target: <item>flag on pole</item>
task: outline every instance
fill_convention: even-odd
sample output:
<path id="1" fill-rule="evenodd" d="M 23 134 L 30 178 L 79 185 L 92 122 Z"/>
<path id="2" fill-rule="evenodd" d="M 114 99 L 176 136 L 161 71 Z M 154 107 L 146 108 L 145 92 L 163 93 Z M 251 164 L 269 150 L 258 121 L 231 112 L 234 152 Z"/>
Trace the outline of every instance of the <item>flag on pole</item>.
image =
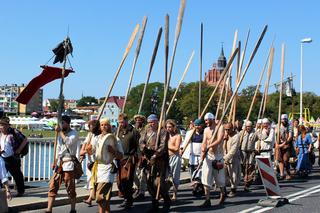
<path id="1" fill-rule="evenodd" d="M 60 43 L 52 50 L 55 55 L 56 55 L 55 59 L 53 63 L 54 64 L 58 62 L 62 63 L 64 60 L 65 52 L 67 56 L 70 53 L 72 56 L 73 49 L 71 41 L 69 37 L 67 37 L 66 40 Z"/>
<path id="2" fill-rule="evenodd" d="M 62 68 L 60 68 L 49 66 L 41 66 L 43 69 L 42 73 L 36 77 L 31 80 L 27 86 L 20 94 L 16 99 L 16 101 L 22 104 L 27 104 L 35 93 L 43 86 L 53 81 L 62 77 Z M 66 77 L 70 74 L 68 73 L 75 72 L 71 69 L 65 69 L 65 72 L 64 77 Z"/>

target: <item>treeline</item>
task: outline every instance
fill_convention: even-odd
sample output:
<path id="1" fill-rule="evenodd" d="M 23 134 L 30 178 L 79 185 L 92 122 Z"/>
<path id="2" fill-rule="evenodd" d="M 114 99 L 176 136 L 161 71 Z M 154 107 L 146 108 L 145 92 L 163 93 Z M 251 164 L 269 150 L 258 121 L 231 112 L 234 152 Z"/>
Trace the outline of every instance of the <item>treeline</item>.
<path id="1" fill-rule="evenodd" d="M 175 100 L 167 117 L 174 119 L 181 124 L 187 124 L 190 120 L 194 120 L 198 115 L 198 82 L 191 82 L 182 84 Z M 156 93 L 157 98 L 157 111 L 159 114 L 163 98 L 163 83 L 155 82 L 148 85 L 141 113 L 147 116 L 151 113 L 152 107 L 151 99 Z M 256 86 L 248 86 L 239 93 L 237 99 L 236 119 L 245 119 L 253 97 Z M 138 111 L 143 90 L 144 84 L 140 84 L 131 89 L 125 111 L 132 118 Z M 282 112 L 289 114 L 293 112 L 295 118 L 299 118 L 300 100 L 300 94 L 295 92 L 291 98 L 283 94 L 282 107 Z M 320 116 L 320 97 L 311 92 L 305 92 L 303 95 L 303 102 L 304 108 L 309 108 L 312 116 L 316 119 Z M 279 92 L 268 94 L 266 109 L 265 110 L 265 117 L 269 118 L 273 121 L 277 121 L 278 112 Z M 202 82 L 201 110 L 202 110 L 210 96 L 214 88 Z M 263 93 L 259 92 L 256 99 L 250 119 L 255 121 L 257 118 Z M 210 104 L 207 110 L 215 113 L 219 97 L 219 93 L 217 93 Z M 175 88 L 169 88 L 169 98 L 167 101 L 167 107 L 175 90 Z"/>

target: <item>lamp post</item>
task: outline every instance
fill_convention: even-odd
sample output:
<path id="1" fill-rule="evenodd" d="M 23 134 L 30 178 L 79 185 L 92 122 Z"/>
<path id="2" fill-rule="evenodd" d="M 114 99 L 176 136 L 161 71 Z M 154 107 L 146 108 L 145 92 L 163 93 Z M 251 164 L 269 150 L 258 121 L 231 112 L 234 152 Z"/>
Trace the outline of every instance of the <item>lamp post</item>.
<path id="1" fill-rule="evenodd" d="M 301 47 L 301 51 L 300 66 L 301 64 L 300 69 L 300 119 L 299 117 L 300 123 L 302 123 L 302 119 L 303 103 L 303 43 L 311 43 L 312 41 L 312 39 L 310 38 L 305 38 L 300 41 Z"/>

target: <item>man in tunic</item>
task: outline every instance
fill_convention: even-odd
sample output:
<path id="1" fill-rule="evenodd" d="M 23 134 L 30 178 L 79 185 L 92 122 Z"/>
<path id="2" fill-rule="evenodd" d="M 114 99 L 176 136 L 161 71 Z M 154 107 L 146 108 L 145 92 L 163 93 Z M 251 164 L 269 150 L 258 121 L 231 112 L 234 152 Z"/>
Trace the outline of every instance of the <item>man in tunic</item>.
<path id="1" fill-rule="evenodd" d="M 205 190 L 205 200 L 201 207 L 211 207 L 210 194 L 210 189 L 215 181 L 216 187 L 220 187 L 220 194 L 219 205 L 223 205 L 226 198 L 225 176 L 223 154 L 223 143 L 224 129 L 222 124 L 218 130 L 216 130 L 217 126 L 214 115 L 211 113 L 207 113 L 204 118 L 207 126 L 204 131 L 204 135 L 203 137 L 201 159 L 203 159 L 202 172 L 201 180 Z M 212 138 L 215 130 L 218 132 L 215 138 Z"/>
<path id="2" fill-rule="evenodd" d="M 118 172 L 117 180 L 118 188 L 124 197 L 124 202 L 119 206 L 127 209 L 132 207 L 133 201 L 133 196 L 132 198 L 133 190 L 133 184 L 135 168 L 137 160 L 137 153 L 139 142 L 140 135 L 138 131 L 134 127 L 128 123 L 128 118 L 126 114 L 122 113 L 118 117 L 119 128 L 120 128 L 118 137 L 120 138 L 120 142 L 124 151 L 124 155 L 120 163 L 121 166 Z"/>
<path id="3" fill-rule="evenodd" d="M 147 180 L 145 168 L 143 165 L 146 161 L 139 148 L 137 152 L 138 156 L 138 159 L 134 177 L 135 191 L 134 195 L 133 196 L 135 200 L 143 200 L 145 197 L 145 192 L 147 189 Z M 144 134 L 145 128 L 145 116 L 138 114 L 134 116 L 135 126 L 134 124 L 135 128 L 139 133 L 140 134 Z"/>
<path id="4" fill-rule="evenodd" d="M 112 185 L 114 181 L 116 175 L 114 161 L 115 159 L 120 160 L 123 156 L 123 150 L 121 144 L 117 140 L 117 139 L 112 133 L 112 128 L 108 119 L 102 119 L 100 122 L 100 126 L 101 134 L 97 136 L 96 142 L 93 146 L 89 145 L 87 149 L 88 154 L 92 155 L 94 152 L 96 156 L 96 160 L 94 165 L 92 169 L 92 180 L 95 185 L 96 191 L 96 201 L 98 204 L 99 213 L 110 213 L 110 202 L 112 189 Z"/>
<path id="5" fill-rule="evenodd" d="M 240 149 L 239 151 L 240 143 L 240 138 L 239 133 L 235 132 L 238 131 L 234 129 L 232 123 L 226 123 L 224 127 L 225 132 L 224 151 L 224 161 L 225 165 L 226 177 L 230 182 L 231 186 L 231 190 L 229 194 L 228 193 L 228 197 L 234 197 L 236 194 L 237 188 L 240 182 Z"/>
<path id="6" fill-rule="evenodd" d="M 261 154 L 260 155 L 268 157 L 270 157 L 271 161 L 272 161 L 273 148 L 275 143 L 275 132 L 273 128 L 271 127 L 270 122 L 267 117 L 262 120 L 262 126 L 263 128 L 259 137 L 258 145 L 257 148 L 257 152 Z"/>
<path id="7" fill-rule="evenodd" d="M 250 121 L 246 121 L 245 125 L 245 129 L 240 133 L 244 135 L 243 136 L 240 147 L 241 151 L 242 162 L 244 177 L 244 191 L 249 191 L 249 188 L 252 183 L 254 179 L 255 171 L 255 163 L 256 165 L 255 158 L 255 145 L 258 138 L 257 134 L 256 134 L 254 129 L 252 127 L 252 122 Z"/>
<path id="8" fill-rule="evenodd" d="M 148 164 L 146 165 L 147 175 L 147 187 L 150 194 L 152 198 L 152 211 L 157 211 L 159 207 L 158 195 L 161 195 L 164 201 L 163 211 L 169 211 L 171 203 L 169 195 L 169 185 L 167 181 L 169 165 L 168 146 L 169 134 L 165 129 L 161 129 L 158 144 L 156 144 L 158 125 L 159 125 L 157 116 L 155 114 L 151 114 L 147 119 L 148 123 L 148 127 L 143 135 L 141 133 L 140 144 L 140 148 L 148 161 Z"/>
<path id="9" fill-rule="evenodd" d="M 284 170 L 286 170 L 286 179 L 289 180 L 291 179 L 290 170 L 290 165 L 289 161 L 291 154 L 291 150 L 293 134 L 292 129 L 289 124 L 287 114 L 283 114 L 281 115 L 280 136 L 280 141 L 278 142 L 276 148 L 277 146 L 278 152 L 277 159 L 279 163 L 280 177 L 280 179 L 284 179 Z"/>
<path id="10" fill-rule="evenodd" d="M 71 205 L 71 209 L 70 213 L 76 212 L 75 208 L 76 204 L 75 177 L 74 179 L 74 164 L 73 159 L 76 155 L 79 143 L 79 139 L 78 132 L 70 128 L 71 119 L 68 115 L 63 115 L 61 129 L 58 124 L 55 128 L 56 133 L 58 134 L 57 145 L 57 155 L 53 157 L 55 157 L 57 164 L 52 166 L 55 170 L 49 184 L 48 201 L 48 206 L 46 212 L 52 212 L 52 209 L 55 198 L 63 180 L 65 182 L 66 188 L 70 201 Z"/>

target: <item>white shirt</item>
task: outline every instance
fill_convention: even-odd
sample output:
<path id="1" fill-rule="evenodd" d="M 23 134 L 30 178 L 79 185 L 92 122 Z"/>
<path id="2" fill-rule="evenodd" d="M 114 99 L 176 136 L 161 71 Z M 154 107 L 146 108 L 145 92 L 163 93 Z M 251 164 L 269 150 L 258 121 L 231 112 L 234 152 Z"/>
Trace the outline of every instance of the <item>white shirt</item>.
<path id="1" fill-rule="evenodd" d="M 267 134 L 267 130 L 264 128 L 262 131 L 262 133 L 261 138 L 262 136 L 261 145 L 261 150 L 272 150 L 275 142 L 275 132 L 273 128 L 270 128 L 269 134 Z"/>
<path id="2" fill-rule="evenodd" d="M 68 155 L 70 151 L 70 155 L 76 156 L 79 143 L 79 136 L 77 131 L 72 129 L 66 134 L 65 135 L 66 137 L 64 141 L 63 140 L 59 135 L 57 142 L 57 157 L 59 160 L 61 157 L 63 162 L 62 167 L 63 171 L 73 171 L 74 167 L 74 163 L 70 160 L 72 159 Z M 67 150 L 68 147 L 69 151 L 69 152 Z"/>
<path id="3" fill-rule="evenodd" d="M 5 152 L 1 154 L 1 156 L 6 158 L 7 157 L 13 156 L 14 155 L 13 146 L 12 148 L 13 136 L 10 134 L 6 134 L 8 135 L 2 134 L 0 132 L 0 150 Z"/>
<path id="4" fill-rule="evenodd" d="M 107 151 L 107 149 L 106 148 L 103 152 L 104 157 L 103 161 L 101 161 L 102 159 L 98 161 L 97 172 L 97 183 L 112 183 L 114 182 L 115 174 L 111 173 L 111 169 L 112 165 L 111 163 L 107 163 L 105 162 L 110 162 L 112 161 L 112 157 L 111 153 Z M 105 140 L 105 135 L 100 135 L 96 137 L 95 151 L 100 150 L 102 146 L 106 147 L 107 145 L 111 145 L 112 140 Z M 119 139 L 116 143 L 116 147 L 117 151 L 122 153 L 123 155 L 123 149 L 120 142 L 119 143 Z M 106 143 L 106 144 L 103 143 L 107 142 Z M 97 152 L 96 155 L 97 157 Z"/>

